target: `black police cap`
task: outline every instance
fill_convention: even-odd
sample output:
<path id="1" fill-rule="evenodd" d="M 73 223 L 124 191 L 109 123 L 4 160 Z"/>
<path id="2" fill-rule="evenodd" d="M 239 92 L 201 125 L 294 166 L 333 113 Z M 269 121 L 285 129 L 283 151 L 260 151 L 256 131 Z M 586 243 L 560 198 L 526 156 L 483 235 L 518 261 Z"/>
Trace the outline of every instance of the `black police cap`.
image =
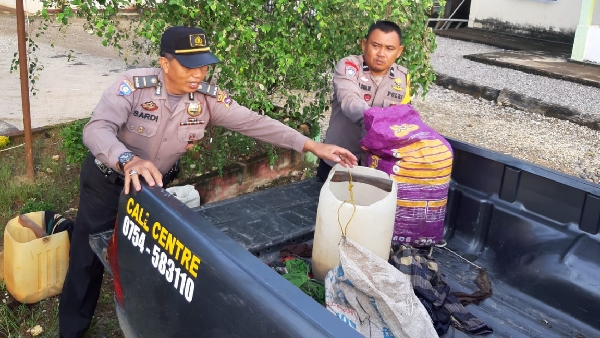
<path id="1" fill-rule="evenodd" d="M 217 63 L 221 61 L 210 51 L 210 45 L 208 39 L 204 30 L 197 28 L 181 26 L 175 26 L 167 29 L 163 34 L 161 40 L 161 53 L 168 53 L 173 55 L 180 64 L 188 68 L 196 68 Z"/>

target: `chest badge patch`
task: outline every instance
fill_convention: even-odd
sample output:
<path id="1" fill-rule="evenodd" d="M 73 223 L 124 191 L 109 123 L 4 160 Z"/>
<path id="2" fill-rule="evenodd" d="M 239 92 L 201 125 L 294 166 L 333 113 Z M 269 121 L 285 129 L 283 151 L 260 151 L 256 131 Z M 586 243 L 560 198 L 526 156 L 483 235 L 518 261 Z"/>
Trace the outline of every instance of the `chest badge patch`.
<path id="1" fill-rule="evenodd" d="M 401 86 L 403 82 L 402 79 L 398 78 L 397 77 L 394 81 L 395 85 L 392 86 L 393 89 L 397 91 L 402 91 L 403 89 L 403 87 Z"/>
<path id="2" fill-rule="evenodd" d="M 195 117 L 201 114 L 201 107 L 199 103 L 197 102 L 193 102 L 191 103 L 190 103 L 187 109 L 187 112 L 189 116 Z"/>
<path id="3" fill-rule="evenodd" d="M 138 127 L 138 131 L 137 129 L 138 134 L 143 134 L 144 130 L 144 128 L 145 127 L 142 126 Z"/>
<path id="4" fill-rule="evenodd" d="M 371 95 L 369 94 L 365 94 L 364 96 L 364 100 L 366 101 L 370 101 L 371 99 Z"/>
<path id="5" fill-rule="evenodd" d="M 404 90 L 404 87 L 402 87 L 402 79 L 395 79 L 394 82 L 396 84 L 392 85 L 392 89 L 393 87 L 395 91 L 402 92 L 400 91 Z"/>
<path id="6" fill-rule="evenodd" d="M 154 111 L 158 109 L 158 106 L 153 101 L 149 101 L 142 104 L 141 105 L 142 108 L 149 111 Z"/>
<path id="7" fill-rule="evenodd" d="M 127 96 L 133 93 L 134 90 L 135 92 L 135 89 L 131 83 L 126 79 L 120 84 L 119 89 L 119 95 L 123 96 Z"/>

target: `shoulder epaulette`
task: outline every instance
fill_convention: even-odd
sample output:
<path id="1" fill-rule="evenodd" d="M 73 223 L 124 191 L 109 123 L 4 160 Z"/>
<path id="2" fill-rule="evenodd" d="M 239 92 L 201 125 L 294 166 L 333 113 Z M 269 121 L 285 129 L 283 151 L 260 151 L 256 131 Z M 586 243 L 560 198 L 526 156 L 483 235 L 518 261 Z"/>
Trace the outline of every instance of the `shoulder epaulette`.
<path id="1" fill-rule="evenodd" d="M 200 83 L 199 87 L 196 92 L 197 92 L 214 97 L 216 97 L 218 92 L 218 87 L 205 82 L 201 82 L 203 83 Z"/>
<path id="2" fill-rule="evenodd" d="M 398 70 L 404 74 L 408 74 L 409 73 L 407 68 L 404 67 L 399 65 L 396 65 L 397 70 Z"/>
<path id="3" fill-rule="evenodd" d="M 147 76 L 133 76 L 134 86 L 137 89 L 143 88 L 154 87 L 158 86 L 159 84 L 158 76 L 156 75 L 151 75 Z"/>

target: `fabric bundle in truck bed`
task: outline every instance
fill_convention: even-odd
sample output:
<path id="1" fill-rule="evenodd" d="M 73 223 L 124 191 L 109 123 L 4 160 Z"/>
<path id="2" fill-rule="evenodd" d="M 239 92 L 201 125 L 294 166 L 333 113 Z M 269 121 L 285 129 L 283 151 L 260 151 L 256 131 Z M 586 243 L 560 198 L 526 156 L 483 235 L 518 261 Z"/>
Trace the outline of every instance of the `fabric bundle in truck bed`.
<path id="1" fill-rule="evenodd" d="M 361 146 L 366 152 L 366 158 L 362 161 L 368 166 L 388 173 L 397 183 L 397 208 L 393 240 L 399 243 L 404 243 L 416 246 L 430 246 L 443 240 L 443 230 L 453 157 L 452 149 L 447 140 L 423 122 L 417 111 L 411 105 L 398 105 L 384 108 L 374 107 L 364 112 L 364 124 L 366 133 L 361 141 Z"/>

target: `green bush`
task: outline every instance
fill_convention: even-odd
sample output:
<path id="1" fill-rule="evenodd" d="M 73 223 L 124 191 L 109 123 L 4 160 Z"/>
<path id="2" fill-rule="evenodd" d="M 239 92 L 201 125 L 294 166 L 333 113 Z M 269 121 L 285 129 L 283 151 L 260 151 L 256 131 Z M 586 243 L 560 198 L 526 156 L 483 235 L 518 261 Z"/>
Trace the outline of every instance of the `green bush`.
<path id="1" fill-rule="evenodd" d="M 87 155 L 88 153 L 88 148 L 83 144 L 82 137 L 83 129 L 85 125 L 89 120 L 89 118 L 79 120 L 67 125 L 60 133 L 63 140 L 60 148 L 65 152 L 66 158 L 66 162 L 69 164 L 81 164 Z"/>
<path id="2" fill-rule="evenodd" d="M 55 17 L 60 24 L 67 25 L 70 17 L 77 16 L 86 18 L 85 28 L 103 38 L 103 44 L 122 50 L 124 44 L 133 45 L 135 55 L 158 55 L 160 37 L 166 27 L 177 25 L 199 26 L 207 30 L 212 42 L 212 51 L 223 61 L 208 74 L 207 81 L 218 81 L 219 85 L 229 91 L 237 102 L 261 114 L 268 115 L 296 128 L 305 123 L 316 127 L 328 108 L 331 95 L 331 75 L 336 61 L 350 54 L 361 54 L 360 43 L 370 25 L 379 18 L 398 22 L 403 29 L 405 51 L 398 62 L 410 70 L 413 90 L 424 95 L 436 78 L 430 64 L 430 53 L 436 48 L 434 33 L 427 26 L 427 20 L 433 6 L 434 0 L 413 1 L 409 0 L 352 1 L 332 0 L 293 1 L 283 0 L 171 0 L 167 1 L 157 0 L 136 1 L 126 0 L 99 1 L 102 11 L 93 0 L 70 0 L 70 6 L 65 6 L 65 0 L 51 0 L 44 3 L 43 17 L 50 21 L 47 8 L 63 8 Z M 139 15 L 125 19 L 117 15 L 126 7 L 135 7 Z M 218 156 L 226 156 L 225 149 L 232 144 L 213 147 Z M 244 149 L 253 143 L 242 138 L 237 142 Z M 218 163 L 223 163 L 223 158 L 219 157 Z"/>
<path id="3" fill-rule="evenodd" d="M 51 210 L 55 210 L 55 206 L 52 202 L 48 202 L 43 200 L 38 200 L 35 198 L 31 198 L 27 200 L 26 201 L 19 211 L 19 214 L 23 214 L 31 212 Z"/>

